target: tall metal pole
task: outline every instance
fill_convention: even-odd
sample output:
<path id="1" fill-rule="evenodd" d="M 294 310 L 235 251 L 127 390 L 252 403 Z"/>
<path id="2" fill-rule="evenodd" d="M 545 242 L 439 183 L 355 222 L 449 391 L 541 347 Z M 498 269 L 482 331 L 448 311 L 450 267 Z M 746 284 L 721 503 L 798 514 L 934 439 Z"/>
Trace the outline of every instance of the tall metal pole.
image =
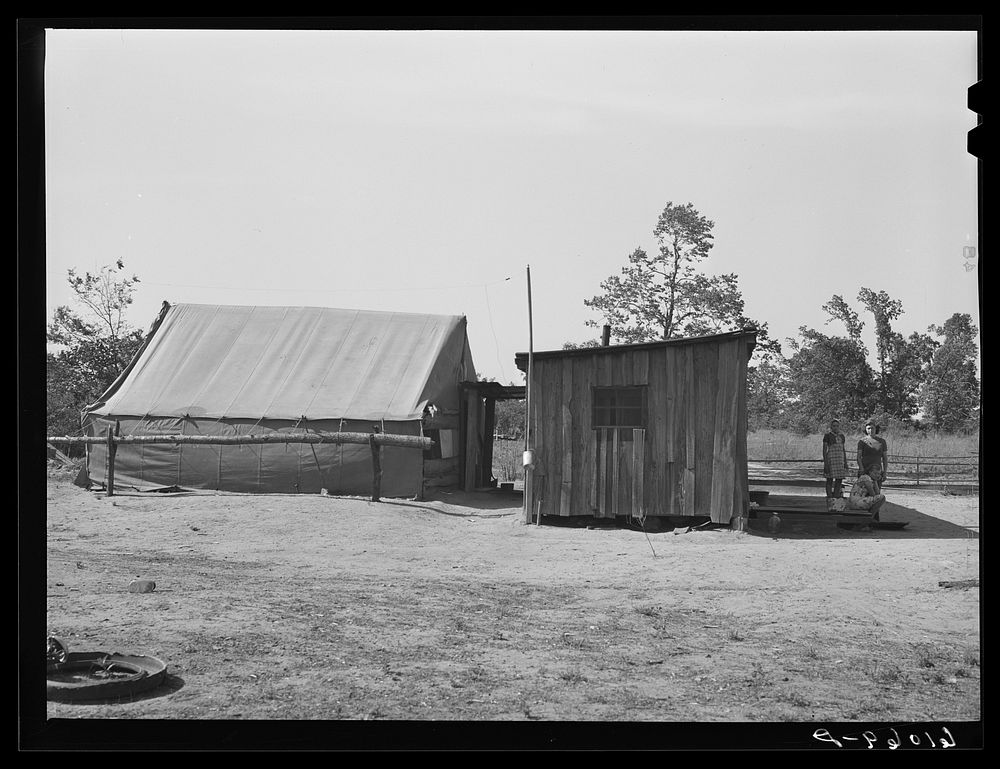
<path id="1" fill-rule="evenodd" d="M 527 287 L 529 340 L 527 383 L 526 388 L 526 412 L 525 435 L 525 455 L 532 451 L 531 438 L 531 400 L 533 353 L 533 333 L 530 264 L 526 267 Z M 532 519 L 533 497 L 532 478 L 532 468 L 527 462 L 524 466 L 525 479 L 524 506 L 525 523 L 530 524 Z"/>

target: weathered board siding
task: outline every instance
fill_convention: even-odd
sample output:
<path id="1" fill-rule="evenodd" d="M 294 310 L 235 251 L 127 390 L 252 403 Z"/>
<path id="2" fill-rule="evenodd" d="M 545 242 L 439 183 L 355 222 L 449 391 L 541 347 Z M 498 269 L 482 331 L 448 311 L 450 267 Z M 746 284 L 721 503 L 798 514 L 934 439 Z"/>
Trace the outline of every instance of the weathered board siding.
<path id="1" fill-rule="evenodd" d="M 532 432 L 536 466 L 531 478 L 534 502 L 545 516 L 593 515 L 599 517 L 706 516 L 722 524 L 745 512 L 750 498 L 746 474 L 746 373 L 753 337 L 734 335 L 699 342 L 602 348 L 565 355 L 536 355 L 532 364 Z M 592 429 L 592 387 L 646 385 L 646 427 L 632 431 L 630 441 L 615 429 Z"/>

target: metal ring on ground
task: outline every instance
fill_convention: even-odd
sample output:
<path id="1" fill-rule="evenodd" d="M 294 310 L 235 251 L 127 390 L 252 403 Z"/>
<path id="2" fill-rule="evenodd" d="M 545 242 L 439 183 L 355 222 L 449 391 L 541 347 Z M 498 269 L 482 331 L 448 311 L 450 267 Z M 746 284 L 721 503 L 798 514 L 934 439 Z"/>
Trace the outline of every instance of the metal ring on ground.
<path id="1" fill-rule="evenodd" d="M 109 654 L 104 652 L 67 653 L 64 661 L 50 661 L 47 666 L 47 699 L 59 701 L 72 701 L 125 699 L 160 686 L 165 677 L 166 664 L 157 658 L 140 655 Z M 101 675 L 113 677 L 100 678 Z"/>

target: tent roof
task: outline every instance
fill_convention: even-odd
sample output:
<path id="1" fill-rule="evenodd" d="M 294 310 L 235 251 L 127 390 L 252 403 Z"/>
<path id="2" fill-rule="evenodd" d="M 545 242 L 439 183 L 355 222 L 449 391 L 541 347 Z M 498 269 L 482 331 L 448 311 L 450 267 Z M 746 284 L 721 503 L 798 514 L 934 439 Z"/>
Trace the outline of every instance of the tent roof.
<path id="1" fill-rule="evenodd" d="M 444 407 L 457 407 L 457 381 L 475 378 L 464 317 L 306 307 L 231 306 L 166 303 L 144 346 L 128 368 L 88 412 L 100 415 L 215 418 L 292 419 L 372 419 L 405 420 L 419 418 L 428 401 Z"/>

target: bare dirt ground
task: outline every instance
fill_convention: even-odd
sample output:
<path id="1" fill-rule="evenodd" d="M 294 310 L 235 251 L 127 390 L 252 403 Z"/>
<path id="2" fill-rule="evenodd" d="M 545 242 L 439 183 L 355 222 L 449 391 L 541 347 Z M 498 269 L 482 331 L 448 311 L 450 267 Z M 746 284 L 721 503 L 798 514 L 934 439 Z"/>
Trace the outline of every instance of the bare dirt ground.
<path id="1" fill-rule="evenodd" d="M 815 723 L 979 722 L 981 715 L 979 498 L 931 492 L 893 492 L 881 518 L 909 521 L 902 531 L 848 532 L 826 516 L 787 516 L 776 536 L 761 518 L 747 531 L 679 528 L 650 534 L 633 528 L 524 524 L 517 495 L 441 493 L 424 502 L 314 496 L 120 492 L 112 497 L 74 487 L 66 471 L 51 469 L 47 495 L 47 633 L 62 638 L 70 650 L 152 655 L 168 663 L 168 678 L 157 690 L 126 702 L 47 703 L 48 719 L 308 720 L 437 722 L 796 723 L 811 736 Z M 130 593 L 127 586 L 136 577 L 156 581 L 152 593 Z M 822 494 L 816 489 L 773 489 L 779 493 Z"/>

